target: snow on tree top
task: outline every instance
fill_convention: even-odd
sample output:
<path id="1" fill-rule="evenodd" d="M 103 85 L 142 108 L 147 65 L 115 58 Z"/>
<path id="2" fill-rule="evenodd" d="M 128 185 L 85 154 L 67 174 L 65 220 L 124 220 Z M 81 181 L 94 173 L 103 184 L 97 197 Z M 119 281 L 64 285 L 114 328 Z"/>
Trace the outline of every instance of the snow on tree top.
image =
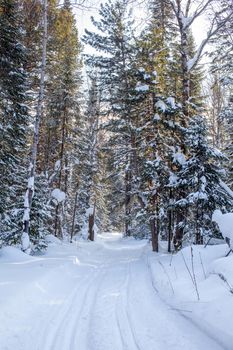
<path id="1" fill-rule="evenodd" d="M 141 85 L 136 86 L 135 90 L 138 92 L 145 92 L 149 90 L 149 86 L 145 84 Z"/>
<path id="2" fill-rule="evenodd" d="M 174 153 L 173 157 L 173 161 L 176 162 L 177 162 L 181 165 L 183 165 L 185 162 L 186 161 L 185 156 L 182 152 L 178 152 Z"/>
<path id="3" fill-rule="evenodd" d="M 165 112 L 167 108 L 167 105 L 161 100 L 160 100 L 156 102 L 155 106 L 161 110 L 163 112 Z"/>
<path id="4" fill-rule="evenodd" d="M 151 78 L 150 74 L 146 73 L 145 73 L 143 77 L 145 80 L 150 79 Z"/>
<path id="5" fill-rule="evenodd" d="M 51 194 L 52 198 L 56 199 L 58 203 L 59 203 L 63 202 L 66 198 L 66 194 L 62 191 L 59 189 L 57 188 L 53 190 Z"/>
<path id="6" fill-rule="evenodd" d="M 54 168 L 56 171 L 60 169 L 60 164 L 61 164 L 60 160 L 57 160 L 55 164 Z"/>
<path id="7" fill-rule="evenodd" d="M 138 70 L 140 73 L 144 73 L 145 71 L 146 70 L 142 67 L 141 66 Z"/>
<path id="8" fill-rule="evenodd" d="M 175 101 L 174 97 L 169 97 L 167 98 L 167 102 L 174 110 L 176 107 Z"/>

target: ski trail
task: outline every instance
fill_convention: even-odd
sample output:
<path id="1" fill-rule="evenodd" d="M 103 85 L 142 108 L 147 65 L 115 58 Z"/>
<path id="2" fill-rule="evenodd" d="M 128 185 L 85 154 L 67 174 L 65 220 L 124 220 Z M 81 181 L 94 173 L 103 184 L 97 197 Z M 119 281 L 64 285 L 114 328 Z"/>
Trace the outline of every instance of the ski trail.
<path id="1" fill-rule="evenodd" d="M 79 337 L 81 325 L 84 333 L 86 321 L 91 315 L 92 310 L 92 306 L 95 300 L 95 296 L 100 284 L 103 277 L 104 271 L 100 270 L 94 274 L 93 271 L 85 286 L 76 290 L 75 296 L 71 303 L 71 309 L 67 311 L 67 312 L 57 330 L 52 344 L 49 349 L 71 349 L 82 349 L 85 345 L 79 342 L 80 338 Z"/>
<path id="2" fill-rule="evenodd" d="M 140 348 L 136 339 L 135 332 L 132 325 L 130 318 L 128 307 L 128 295 L 130 275 L 130 262 L 127 266 L 125 279 L 121 287 L 122 293 L 119 295 L 118 300 L 116 306 L 116 315 L 118 327 L 120 331 L 121 338 L 124 350 L 140 350 Z"/>
<path id="3" fill-rule="evenodd" d="M 81 289 L 80 293 L 82 298 L 85 298 L 85 293 L 88 287 L 88 284 L 92 278 L 92 276 L 88 275 L 80 281 L 81 283 L 81 288 L 79 282 L 75 289 L 66 297 L 66 301 L 62 307 L 57 311 L 56 309 L 48 321 L 46 321 L 42 332 L 40 335 L 40 341 L 36 349 L 39 350 L 44 349 L 42 350 L 62 349 L 59 344 L 58 348 L 54 347 L 54 345 L 57 341 L 58 338 L 64 341 L 64 331 L 66 328 L 66 322 L 72 318 L 73 310 L 77 296 L 79 292 L 79 289 Z"/>
<path id="4" fill-rule="evenodd" d="M 11 339 L 6 339 L 4 344 L 1 339 L 1 349 L 14 350 L 144 350 L 181 350 L 179 349 L 198 350 L 208 349 L 215 350 L 223 350 L 222 346 L 196 325 L 172 310 L 161 298 L 156 288 L 156 275 L 152 276 L 151 268 L 145 252 L 146 242 L 142 243 L 133 240 L 109 239 L 105 241 L 103 236 L 101 243 L 80 243 L 80 249 L 73 252 L 70 247 L 64 255 L 67 254 L 67 263 L 64 268 L 58 263 L 57 267 L 46 275 L 44 279 L 34 279 L 32 290 L 36 295 L 25 289 L 28 294 L 20 299 L 23 303 L 20 310 L 28 308 L 26 304 L 29 300 L 31 313 L 18 319 Z M 9 322 L 0 326 L 7 328 Z M 30 300 L 32 294 L 34 299 Z"/>
<path id="5" fill-rule="evenodd" d="M 97 292 L 94 304 L 92 306 L 92 310 L 91 317 L 89 317 L 89 324 L 88 331 L 86 335 L 86 346 L 82 349 L 95 350 L 119 350 L 124 349 L 122 341 L 121 329 L 118 326 L 116 315 L 116 308 L 118 296 L 124 279 L 124 263 L 116 269 L 111 262 L 106 269 L 106 272 L 101 282 L 101 287 Z"/>
<path id="6" fill-rule="evenodd" d="M 92 318 L 93 310 L 96 300 L 96 296 L 100 288 L 105 275 L 105 269 L 99 272 L 98 276 L 93 278 L 93 279 L 89 285 L 85 298 L 82 302 L 81 308 L 79 310 L 76 314 L 76 317 L 73 323 L 72 330 L 70 334 L 70 345 L 69 350 L 78 349 L 87 349 L 86 345 L 88 337 L 89 330 L 89 326 Z"/>

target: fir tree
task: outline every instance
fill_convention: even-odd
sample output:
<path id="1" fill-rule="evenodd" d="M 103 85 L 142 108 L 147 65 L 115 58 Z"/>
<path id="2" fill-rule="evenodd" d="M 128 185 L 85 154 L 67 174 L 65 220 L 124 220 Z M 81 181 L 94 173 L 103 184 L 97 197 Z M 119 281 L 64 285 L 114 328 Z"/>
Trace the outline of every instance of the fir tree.
<path id="1" fill-rule="evenodd" d="M 211 148 L 207 142 L 207 132 L 204 120 L 202 116 L 197 116 L 191 121 L 187 136 L 187 143 L 189 146 L 189 156 L 183 165 L 181 170 L 178 175 L 178 183 L 185 189 L 186 197 L 177 201 L 176 205 L 186 211 L 185 222 L 182 223 L 185 232 L 189 239 L 197 244 L 203 243 L 203 237 L 213 233 L 213 224 L 211 219 L 214 209 L 219 208 L 223 211 L 229 210 L 232 206 L 232 199 L 221 185 L 221 180 L 224 173 L 222 168 L 217 165 L 224 157 L 219 151 Z"/>
<path id="2" fill-rule="evenodd" d="M 104 115 L 112 116 L 107 126 L 108 130 L 113 135 L 108 146 L 112 148 L 115 141 L 121 144 L 120 152 L 114 151 L 118 165 L 118 169 L 124 169 L 125 185 L 125 235 L 131 235 L 131 217 L 133 185 L 137 171 L 136 166 L 136 135 L 134 129 L 135 122 L 131 108 L 131 93 L 133 81 L 134 80 L 130 72 L 131 63 L 135 54 L 133 44 L 132 25 L 132 21 L 127 18 L 127 4 L 123 1 L 118 1 L 114 3 L 112 2 L 101 6 L 100 11 L 100 20 L 96 21 L 92 18 L 93 23 L 99 32 L 97 33 L 87 31 L 83 39 L 85 43 L 90 45 L 103 54 L 87 58 L 86 63 L 99 69 L 100 81 L 100 88 L 102 92 L 102 99 L 106 104 L 107 108 Z"/>
<path id="3" fill-rule="evenodd" d="M 0 5 L 0 109 L 0 121 L 1 125 L 0 136 L 0 141 L 1 147 L 0 151 L 1 167 L 1 191 L 0 198 L 1 232 L 7 232 L 7 236 L 4 240 L 8 243 L 8 237 L 12 241 L 18 241 L 22 227 L 21 226 L 21 218 L 23 203 L 23 190 L 25 186 L 25 161 L 28 149 L 27 142 L 29 118 L 27 105 L 29 98 L 27 91 L 27 76 L 24 68 L 26 60 L 26 54 L 25 49 L 22 44 L 22 33 L 20 28 L 21 22 L 21 17 L 20 2 L 15 0 L 1 0 Z"/>

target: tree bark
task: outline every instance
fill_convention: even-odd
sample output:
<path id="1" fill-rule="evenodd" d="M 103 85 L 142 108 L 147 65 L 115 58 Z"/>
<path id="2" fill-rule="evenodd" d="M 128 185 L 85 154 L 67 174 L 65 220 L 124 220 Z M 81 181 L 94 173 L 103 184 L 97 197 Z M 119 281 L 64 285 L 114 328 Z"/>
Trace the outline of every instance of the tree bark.
<path id="1" fill-rule="evenodd" d="M 71 234 L 70 241 L 72 244 L 72 240 L 74 235 L 75 223 L 75 219 L 76 215 L 77 205 L 78 191 L 76 191 L 75 198 L 74 206 L 73 210 L 72 223 Z"/>
<path id="2" fill-rule="evenodd" d="M 158 244 L 158 231 L 156 227 L 156 220 L 154 217 L 150 219 L 151 236 L 152 242 L 152 249 L 153 251 L 158 252 L 159 249 Z"/>
<path id="3" fill-rule="evenodd" d="M 94 203 L 93 213 L 91 214 L 89 214 L 88 223 L 88 239 L 92 241 L 94 241 L 94 233 L 95 235 L 94 231 L 95 215 L 95 206 L 96 206 Z"/>
<path id="4" fill-rule="evenodd" d="M 125 175 L 125 236 L 131 236 L 131 183 L 132 179 L 131 172 L 129 169 L 127 169 Z"/>

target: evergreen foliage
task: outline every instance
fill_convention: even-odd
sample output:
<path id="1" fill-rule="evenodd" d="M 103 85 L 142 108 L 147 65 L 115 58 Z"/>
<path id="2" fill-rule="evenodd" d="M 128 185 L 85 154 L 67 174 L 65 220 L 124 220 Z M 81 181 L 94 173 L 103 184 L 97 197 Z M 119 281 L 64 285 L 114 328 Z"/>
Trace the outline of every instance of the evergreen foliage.
<path id="1" fill-rule="evenodd" d="M 16 0 L 2 0 L 0 3 L 0 103 L 0 142 L 1 146 L 0 150 L 1 180 L 0 205 L 0 214 L 1 218 L 0 233 L 8 232 L 4 240 L 8 244 L 8 237 L 10 241 L 18 241 L 20 236 L 21 226 L 20 214 L 23 206 L 23 200 L 22 196 L 25 185 L 25 179 L 26 175 L 25 166 L 25 162 L 28 150 L 27 143 L 27 138 L 29 130 L 29 117 L 27 104 L 29 100 L 27 89 L 27 76 L 24 67 L 26 60 L 26 54 L 25 49 L 22 44 L 22 34 L 20 29 L 21 19 L 20 3 Z"/>

